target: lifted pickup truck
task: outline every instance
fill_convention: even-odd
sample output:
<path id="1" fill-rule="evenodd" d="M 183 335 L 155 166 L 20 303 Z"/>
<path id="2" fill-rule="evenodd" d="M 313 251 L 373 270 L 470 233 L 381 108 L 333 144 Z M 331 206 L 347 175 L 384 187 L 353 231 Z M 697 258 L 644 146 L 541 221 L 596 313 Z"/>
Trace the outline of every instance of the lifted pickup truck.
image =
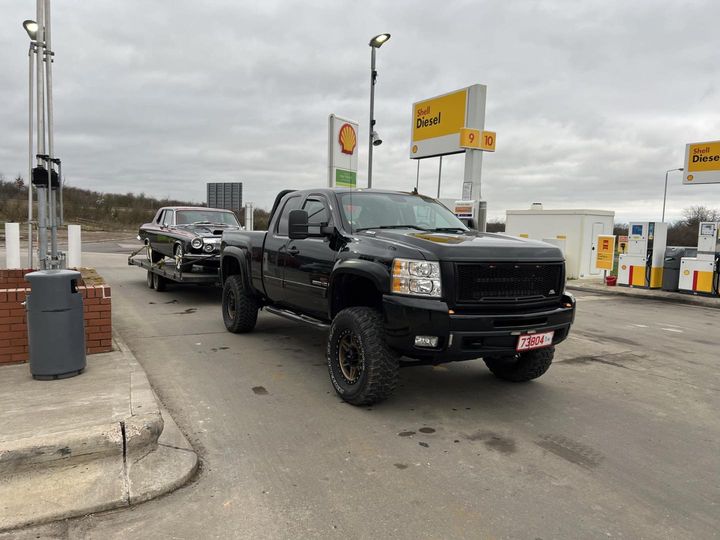
<path id="1" fill-rule="evenodd" d="M 575 299 L 564 291 L 565 275 L 564 257 L 558 248 L 541 242 L 469 230 L 445 207 L 434 199 L 416 194 L 375 190 L 316 189 L 280 192 L 273 207 L 267 232 L 224 231 L 221 246 L 222 314 L 227 329 L 234 333 L 249 332 L 255 327 L 259 309 L 328 330 L 327 359 L 330 378 L 337 393 L 350 404 L 365 405 L 386 399 L 396 388 L 400 365 L 434 364 L 482 358 L 492 372 L 501 379 L 517 382 L 538 378 L 549 369 L 556 345 L 567 337 L 574 319 Z"/>

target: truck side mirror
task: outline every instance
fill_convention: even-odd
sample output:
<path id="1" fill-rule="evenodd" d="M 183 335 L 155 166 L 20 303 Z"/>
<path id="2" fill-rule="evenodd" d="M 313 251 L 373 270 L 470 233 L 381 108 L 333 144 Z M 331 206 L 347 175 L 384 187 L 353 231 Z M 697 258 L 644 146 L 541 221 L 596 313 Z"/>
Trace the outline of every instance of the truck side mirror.
<path id="1" fill-rule="evenodd" d="M 289 239 L 296 240 L 305 239 L 309 237 L 308 226 L 308 215 L 306 210 L 296 209 L 289 212 Z"/>

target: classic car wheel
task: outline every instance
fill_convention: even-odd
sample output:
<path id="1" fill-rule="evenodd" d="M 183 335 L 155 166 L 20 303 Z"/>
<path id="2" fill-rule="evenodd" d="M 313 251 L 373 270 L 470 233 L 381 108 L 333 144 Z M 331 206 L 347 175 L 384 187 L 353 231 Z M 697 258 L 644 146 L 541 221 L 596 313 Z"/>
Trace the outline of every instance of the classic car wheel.
<path id="1" fill-rule="evenodd" d="M 381 312 L 369 307 L 350 307 L 338 313 L 333 321 L 328 338 L 327 347 L 327 360 L 330 377 L 334 388 L 342 399 L 354 405 L 367 405 L 379 402 L 390 396 L 397 386 L 399 365 L 398 355 L 387 346 L 384 339 L 384 329 Z"/>
<path id="2" fill-rule="evenodd" d="M 153 287 L 156 291 L 160 292 L 164 292 L 167 287 L 167 279 L 164 277 L 156 273 L 153 273 Z"/>
<path id="3" fill-rule="evenodd" d="M 153 250 L 149 242 L 150 241 L 146 241 L 146 252 L 147 258 L 151 263 L 156 264 L 164 258 L 162 254 Z"/>
<path id="4" fill-rule="evenodd" d="M 154 289 L 154 281 L 153 274 L 152 272 L 148 270 L 147 273 L 147 286 L 152 289 L 153 287 Z"/>
<path id="5" fill-rule="evenodd" d="M 222 310 L 224 323 L 228 331 L 235 333 L 245 333 L 253 330 L 257 322 L 258 310 L 258 304 L 256 298 L 247 294 L 240 275 L 231 275 L 226 281 L 223 289 L 222 300 Z"/>

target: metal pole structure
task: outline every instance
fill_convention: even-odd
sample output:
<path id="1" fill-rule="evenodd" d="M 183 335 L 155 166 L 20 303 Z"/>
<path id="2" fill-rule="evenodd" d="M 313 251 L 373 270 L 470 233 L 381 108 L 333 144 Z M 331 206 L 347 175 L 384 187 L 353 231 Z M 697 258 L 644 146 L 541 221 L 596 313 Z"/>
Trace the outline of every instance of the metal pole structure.
<path id="1" fill-rule="evenodd" d="M 662 215 L 661 222 L 664 223 L 665 221 L 665 216 L 666 202 L 667 194 L 668 178 L 669 172 L 678 171 L 683 171 L 685 168 L 678 168 L 672 169 L 666 171 L 665 179 L 664 194 L 663 200 Z"/>
<path id="2" fill-rule="evenodd" d="M 32 225 L 33 213 L 33 186 L 32 181 L 33 159 L 33 137 L 34 133 L 33 128 L 34 112 L 33 114 L 34 86 L 34 57 L 36 48 L 35 43 L 31 40 L 28 53 L 29 63 L 29 89 L 28 96 L 29 100 L 28 105 L 29 112 L 28 121 L 28 175 L 27 179 L 28 197 L 28 259 L 27 268 L 33 268 L 33 229 Z"/>
<path id="3" fill-rule="evenodd" d="M 37 57 L 36 68 L 37 132 L 37 154 L 45 154 L 45 121 L 44 70 L 43 66 L 44 52 L 44 0 L 37 0 L 36 4 L 37 8 L 36 21 L 38 25 L 36 44 L 36 53 Z M 37 188 L 38 212 L 38 262 L 41 269 L 47 269 L 47 190 L 49 186 L 42 185 L 42 178 Z M 37 158 L 37 166 L 41 167 L 43 163 L 42 159 Z M 47 180 L 49 185 L 49 176 Z"/>
<path id="4" fill-rule="evenodd" d="M 46 84 L 47 116 L 48 150 L 48 178 L 49 184 L 48 189 L 50 212 L 51 240 L 51 268 L 55 268 L 59 267 L 59 262 L 57 246 L 57 189 L 52 186 L 52 173 L 54 169 L 54 137 L 52 87 L 52 70 L 53 56 L 51 40 L 51 15 L 50 0 L 44 0 L 45 14 L 45 54 Z"/>
<path id="5" fill-rule="evenodd" d="M 437 199 L 441 198 L 440 197 L 441 182 L 442 162 L 443 157 L 441 154 L 439 162 L 438 180 L 437 195 Z"/>
<path id="6" fill-rule="evenodd" d="M 418 191 L 419 187 L 419 177 L 420 165 L 420 161 L 418 158 L 417 163 L 416 184 L 415 188 L 416 192 Z"/>
<path id="7" fill-rule="evenodd" d="M 368 188 L 372 188 L 372 172 L 373 150 L 373 135 L 375 122 L 374 117 L 374 89 L 377 75 L 375 67 L 376 59 L 376 48 L 371 45 L 371 73 L 370 96 L 370 107 L 369 130 L 368 171 Z"/>
<path id="8" fill-rule="evenodd" d="M 60 159 L 56 158 L 56 162 L 58 166 L 59 192 L 59 225 L 64 227 L 64 219 L 63 196 L 63 192 L 64 178 L 62 174 L 62 167 Z"/>

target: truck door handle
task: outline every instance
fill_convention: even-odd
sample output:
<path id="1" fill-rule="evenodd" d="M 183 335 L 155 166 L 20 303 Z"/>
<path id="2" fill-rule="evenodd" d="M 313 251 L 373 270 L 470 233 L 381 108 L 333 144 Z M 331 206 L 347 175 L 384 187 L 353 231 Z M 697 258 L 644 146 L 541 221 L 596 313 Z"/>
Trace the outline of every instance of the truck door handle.
<path id="1" fill-rule="evenodd" d="M 288 254 L 292 256 L 294 256 L 298 255 L 300 251 L 297 247 L 294 246 L 288 249 Z"/>

